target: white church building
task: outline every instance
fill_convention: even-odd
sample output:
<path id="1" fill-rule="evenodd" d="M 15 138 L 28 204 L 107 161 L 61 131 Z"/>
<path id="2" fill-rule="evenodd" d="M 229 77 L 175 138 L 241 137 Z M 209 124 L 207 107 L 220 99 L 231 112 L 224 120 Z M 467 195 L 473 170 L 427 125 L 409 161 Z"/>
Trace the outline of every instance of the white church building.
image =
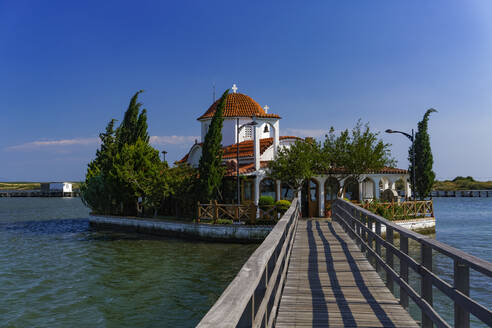
<path id="1" fill-rule="evenodd" d="M 227 169 L 226 176 L 236 177 L 237 165 L 237 158 L 239 163 L 239 173 L 241 177 L 241 203 L 253 202 L 257 204 L 260 196 L 267 195 L 271 196 L 276 200 L 293 198 L 293 191 L 284 183 L 270 179 L 266 171 L 267 163 L 275 158 L 275 154 L 282 147 L 288 147 L 301 138 L 294 136 L 282 136 L 280 128 L 281 116 L 269 112 L 269 106 L 261 107 L 257 102 L 247 95 L 237 92 L 237 87 L 233 84 L 232 91 L 227 97 L 226 106 L 223 113 L 224 119 L 222 133 L 223 155 L 223 162 Z M 390 198 L 397 195 L 396 184 L 400 179 L 406 199 L 410 197 L 409 175 L 407 170 L 388 167 L 376 172 L 369 172 L 361 176 L 360 181 L 331 174 L 326 174 L 313 177 L 310 181 L 306 183 L 301 193 L 303 216 L 315 217 L 328 215 L 331 203 L 337 196 L 345 185 L 346 197 L 352 200 L 363 201 L 378 199 L 383 195 Z M 197 120 L 201 123 L 201 141 L 197 140 L 188 152 L 178 163 L 189 163 L 192 167 L 197 167 L 202 153 L 202 144 L 220 100 L 216 100 Z"/>

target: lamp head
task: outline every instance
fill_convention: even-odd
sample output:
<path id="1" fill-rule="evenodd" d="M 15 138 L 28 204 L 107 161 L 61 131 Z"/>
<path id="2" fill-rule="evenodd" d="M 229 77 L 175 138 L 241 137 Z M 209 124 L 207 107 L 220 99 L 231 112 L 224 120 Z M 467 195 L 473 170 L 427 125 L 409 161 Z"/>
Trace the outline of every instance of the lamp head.
<path id="1" fill-rule="evenodd" d="M 394 133 L 394 131 L 390 129 L 388 129 L 384 132 L 389 133 Z"/>

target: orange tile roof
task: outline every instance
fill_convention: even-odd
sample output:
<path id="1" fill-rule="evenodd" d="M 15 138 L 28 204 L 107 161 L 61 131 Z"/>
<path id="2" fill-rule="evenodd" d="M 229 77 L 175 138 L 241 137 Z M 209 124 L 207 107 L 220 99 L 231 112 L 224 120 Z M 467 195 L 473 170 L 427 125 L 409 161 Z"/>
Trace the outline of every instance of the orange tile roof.
<path id="1" fill-rule="evenodd" d="M 239 158 L 248 157 L 254 157 L 254 147 L 253 140 L 247 140 L 239 143 Z M 227 146 L 223 147 L 223 152 L 222 157 L 224 160 L 233 159 L 237 158 L 237 144 Z M 265 138 L 260 140 L 260 155 L 273 144 L 273 138 Z M 302 139 L 295 136 L 280 136 L 279 138 L 280 140 L 289 139 Z M 189 156 L 189 152 L 181 159 L 175 163 L 183 163 L 187 161 Z M 203 145 L 203 143 L 199 143 L 198 145 Z"/>
<path id="2" fill-rule="evenodd" d="M 368 174 L 407 174 L 408 172 L 407 170 L 403 169 L 396 168 L 390 167 L 383 167 L 382 169 L 378 170 L 371 170 L 365 173 Z M 347 173 L 345 169 L 340 167 L 336 168 L 332 168 L 330 169 L 326 172 L 324 173 L 331 174 L 342 174 Z"/>
<path id="3" fill-rule="evenodd" d="M 247 140 L 239 143 L 239 157 L 254 157 L 254 140 Z M 237 152 L 238 144 L 234 144 L 229 146 L 223 147 L 223 151 L 222 158 L 225 159 L 233 159 L 237 157 Z M 260 155 L 273 144 L 273 138 L 264 138 L 260 140 Z M 301 139 L 294 136 L 280 136 L 279 140 L 290 139 L 288 138 L 297 139 Z"/>
<path id="4" fill-rule="evenodd" d="M 241 175 L 255 172 L 254 163 L 253 161 L 252 163 L 248 163 L 240 164 L 239 170 L 239 174 Z M 225 167 L 226 165 L 226 169 L 225 176 L 229 176 L 229 177 L 233 176 L 237 176 L 236 171 L 235 161 L 227 161 Z M 262 168 L 266 168 L 269 162 L 265 161 L 261 161 L 260 163 L 260 167 Z M 233 162 L 234 163 L 229 163 L 229 162 Z"/>
<path id="5" fill-rule="evenodd" d="M 252 117 L 254 116 L 262 118 L 280 118 L 280 116 L 273 114 L 269 114 L 265 113 L 264 109 L 254 100 L 250 97 L 246 95 L 239 93 L 231 93 L 227 95 L 226 105 L 223 113 L 223 117 Z M 216 111 L 220 99 L 213 103 L 205 113 L 196 120 L 200 120 L 213 117 Z"/>
<path id="6" fill-rule="evenodd" d="M 194 146 L 195 147 L 197 145 L 201 146 L 204 144 L 202 143 L 195 143 L 190 149 L 188 153 L 181 159 L 175 162 L 176 163 L 183 163 L 187 162 L 190 153 Z"/>

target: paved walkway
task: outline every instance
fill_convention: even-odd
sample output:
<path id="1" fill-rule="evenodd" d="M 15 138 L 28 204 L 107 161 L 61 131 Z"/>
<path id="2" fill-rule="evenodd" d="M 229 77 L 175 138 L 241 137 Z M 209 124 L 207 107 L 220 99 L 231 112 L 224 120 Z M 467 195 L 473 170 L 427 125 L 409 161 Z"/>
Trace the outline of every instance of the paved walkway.
<path id="1" fill-rule="evenodd" d="M 337 223 L 333 223 L 325 219 L 301 219 L 298 225 L 284 289 L 282 296 L 276 321 L 276 327 L 419 327 L 388 289 L 382 280 L 363 254 L 352 240 Z"/>

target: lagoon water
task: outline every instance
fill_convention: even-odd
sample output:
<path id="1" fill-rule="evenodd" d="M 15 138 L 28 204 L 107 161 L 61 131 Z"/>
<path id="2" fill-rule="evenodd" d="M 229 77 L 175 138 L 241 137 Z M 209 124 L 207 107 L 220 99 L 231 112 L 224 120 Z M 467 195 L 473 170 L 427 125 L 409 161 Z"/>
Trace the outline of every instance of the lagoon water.
<path id="1" fill-rule="evenodd" d="M 88 211 L 78 198 L 0 198 L 0 327 L 190 327 L 195 325 L 208 310 L 257 246 L 251 245 L 196 242 L 167 238 L 155 238 L 143 235 L 92 230 L 87 221 Z M 436 239 L 492 262 L 492 198 L 440 198 L 434 200 L 437 223 Z M 472 295 L 487 307 L 492 308 L 492 281 L 471 273 Z M 435 292 L 435 306 L 443 316 L 452 320 L 452 310 L 445 298 Z M 435 255 L 435 269 L 445 276 L 452 277 L 451 262 Z M 417 311 L 413 307 L 412 314 L 419 320 Z"/>
<path id="2" fill-rule="evenodd" d="M 0 198 L 0 327 L 193 327 L 208 310 L 257 246 L 253 245 L 194 242 L 175 239 L 156 238 L 135 234 L 94 231 L 90 228 L 87 219 L 89 211 L 82 204 L 79 198 Z"/>

